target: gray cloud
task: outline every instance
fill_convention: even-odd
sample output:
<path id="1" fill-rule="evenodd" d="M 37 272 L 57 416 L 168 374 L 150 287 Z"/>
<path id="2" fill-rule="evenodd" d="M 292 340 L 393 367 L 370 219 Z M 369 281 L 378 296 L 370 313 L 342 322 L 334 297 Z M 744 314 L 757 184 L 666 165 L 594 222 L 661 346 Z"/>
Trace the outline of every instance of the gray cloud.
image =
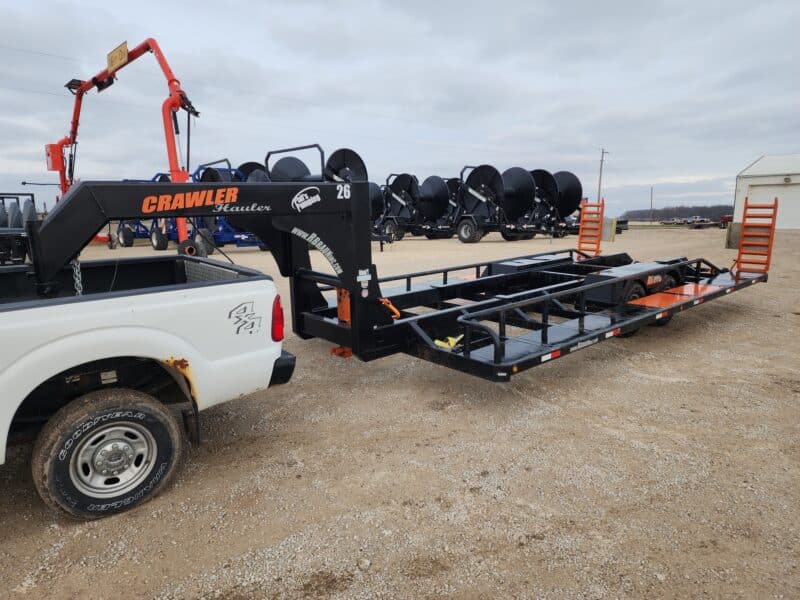
<path id="1" fill-rule="evenodd" d="M 192 2 L 192 11 L 174 3 L 142 2 L 112 14 L 102 2 L 62 3 L 42 0 L 0 8 L 0 102 L 0 187 L 13 191 L 21 179 L 55 181 L 44 169 L 43 144 L 59 139 L 68 129 L 72 98 L 62 86 L 71 77 L 87 77 L 102 68 L 106 53 L 124 38 L 132 45 L 151 35 L 159 40 L 179 79 L 202 114 L 193 131 L 193 163 L 228 157 L 235 163 L 262 158 L 268 149 L 318 141 L 329 150 L 351 145 L 364 156 L 374 180 L 396 171 L 453 176 L 466 163 L 488 162 L 502 169 L 514 165 L 576 171 L 589 195 L 595 195 L 600 146 L 610 149 L 603 192 L 613 213 L 649 205 L 649 186 L 655 183 L 657 204 L 731 202 L 734 174 L 760 154 L 798 151 L 800 83 L 797 70 L 799 10 L 795 2 L 559 2 L 341 2 L 244 3 Z M 166 167 L 159 111 L 167 88 L 152 59 L 146 57 L 121 71 L 118 85 L 87 99 L 80 137 L 79 172 L 82 178 L 144 178 Z M 53 198 L 46 188 L 39 196 Z"/>

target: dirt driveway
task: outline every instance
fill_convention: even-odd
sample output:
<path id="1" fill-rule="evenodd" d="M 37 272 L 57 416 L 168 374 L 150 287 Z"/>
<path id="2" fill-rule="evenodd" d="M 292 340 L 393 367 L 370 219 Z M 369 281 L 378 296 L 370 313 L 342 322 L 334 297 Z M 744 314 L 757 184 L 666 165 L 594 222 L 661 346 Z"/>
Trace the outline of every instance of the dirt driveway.
<path id="1" fill-rule="evenodd" d="M 28 469 L 30 447 L 17 447 L 0 473 L 0 596 L 14 598 L 218 597 L 236 599 L 269 597 L 414 598 L 454 597 L 641 598 L 798 598 L 800 587 L 800 233 L 780 233 L 771 281 L 680 315 L 666 328 L 647 328 L 633 338 L 607 342 L 524 373 L 509 384 L 493 384 L 401 355 L 367 364 L 330 356 L 327 342 L 289 338 L 285 346 L 299 358 L 292 384 L 207 411 L 203 419 L 204 445 L 192 449 L 177 482 L 154 501 L 133 512 L 98 522 L 77 523 L 50 514 L 35 494 Z M 575 240 L 507 242 L 490 237 L 478 244 L 407 239 L 374 256 L 381 275 L 570 246 Z M 719 230 L 632 229 L 604 249 L 629 252 L 638 259 L 701 255 L 727 267 L 733 258 Z M 232 251 L 237 261 L 278 275 L 268 252 Z M 117 250 L 120 256 L 151 252 L 147 247 Z M 87 256 L 109 252 L 93 248 Z"/>

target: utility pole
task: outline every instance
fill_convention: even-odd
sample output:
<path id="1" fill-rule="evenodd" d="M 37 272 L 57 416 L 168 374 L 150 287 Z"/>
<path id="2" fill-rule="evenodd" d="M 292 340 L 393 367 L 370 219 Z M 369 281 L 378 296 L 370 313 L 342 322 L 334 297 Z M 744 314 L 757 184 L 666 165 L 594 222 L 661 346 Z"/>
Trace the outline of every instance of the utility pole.
<path id="1" fill-rule="evenodd" d="M 653 222 L 653 186 L 651 186 L 650 191 L 650 219 L 651 225 Z"/>
<path id="2" fill-rule="evenodd" d="M 609 152 L 603 148 L 601 148 L 601 155 L 599 175 L 598 185 L 597 202 L 600 202 L 601 198 L 602 178 L 603 172 L 604 158 L 606 154 L 609 154 Z"/>

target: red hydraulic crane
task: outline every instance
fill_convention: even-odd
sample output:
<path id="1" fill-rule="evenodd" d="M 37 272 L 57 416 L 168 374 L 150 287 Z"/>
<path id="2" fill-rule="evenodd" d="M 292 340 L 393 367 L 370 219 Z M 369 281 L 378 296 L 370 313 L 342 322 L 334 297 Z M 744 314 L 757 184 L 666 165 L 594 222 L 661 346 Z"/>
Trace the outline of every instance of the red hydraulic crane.
<path id="1" fill-rule="evenodd" d="M 129 51 L 125 42 L 108 54 L 108 66 L 88 80 L 71 79 L 65 86 L 75 97 L 72 119 L 69 134 L 53 144 L 47 144 L 45 148 L 48 170 L 59 172 L 59 184 L 63 195 L 73 185 L 79 123 L 84 95 L 95 87 L 99 93 L 112 85 L 116 79 L 116 72 L 125 66 L 149 52 L 153 53 L 167 81 L 169 94 L 162 104 L 162 117 L 171 182 L 180 183 L 188 181 L 190 177 L 187 165 L 180 165 L 176 137 L 178 133 L 177 112 L 184 109 L 189 115 L 199 116 L 171 69 L 156 40 L 149 38 Z M 186 220 L 181 218 L 177 222 L 179 243 L 187 238 Z M 187 144 L 187 161 L 189 154 L 189 149 Z"/>

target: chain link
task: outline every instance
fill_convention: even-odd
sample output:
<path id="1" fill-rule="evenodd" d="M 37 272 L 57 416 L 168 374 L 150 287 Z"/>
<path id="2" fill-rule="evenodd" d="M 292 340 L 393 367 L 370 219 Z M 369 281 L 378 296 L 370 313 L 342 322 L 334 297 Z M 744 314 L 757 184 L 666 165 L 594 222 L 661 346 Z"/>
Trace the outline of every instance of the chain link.
<path id="1" fill-rule="evenodd" d="M 77 257 L 71 261 L 73 276 L 74 287 L 76 296 L 82 296 L 83 292 L 82 277 L 82 273 L 79 259 Z"/>

